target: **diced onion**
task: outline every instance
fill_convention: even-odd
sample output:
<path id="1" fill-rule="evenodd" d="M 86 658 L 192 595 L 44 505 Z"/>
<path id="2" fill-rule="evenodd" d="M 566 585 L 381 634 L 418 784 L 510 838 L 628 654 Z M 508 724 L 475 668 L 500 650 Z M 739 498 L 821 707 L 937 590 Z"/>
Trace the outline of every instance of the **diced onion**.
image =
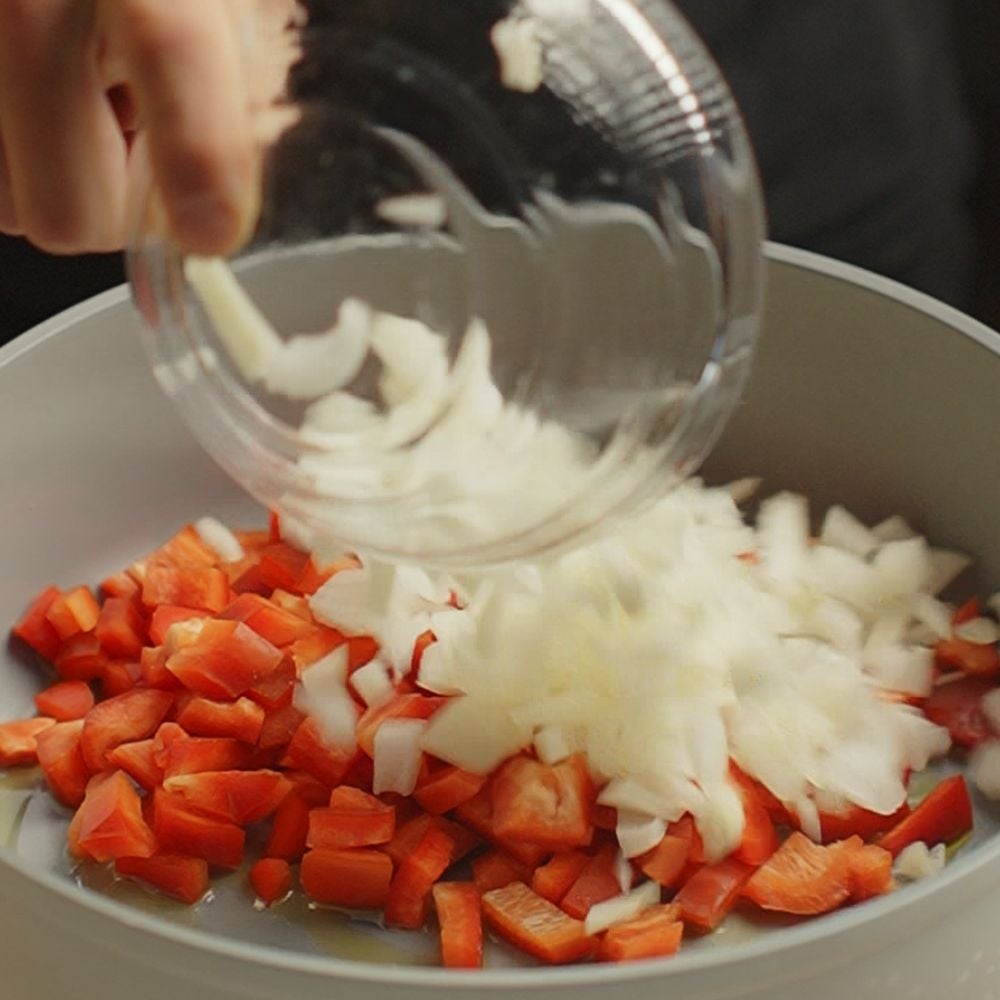
<path id="1" fill-rule="evenodd" d="M 660 902 L 660 887 L 656 882 L 647 881 L 629 892 L 595 904 L 591 906 L 585 918 L 585 933 L 590 935 L 599 933 L 619 923 L 632 919 L 648 908 Z"/>
<path id="2" fill-rule="evenodd" d="M 953 630 L 955 637 L 977 645 L 991 645 L 1000 641 L 1000 628 L 995 620 L 984 617 L 976 617 L 956 625 Z"/>
<path id="3" fill-rule="evenodd" d="M 305 669 L 295 692 L 294 702 L 297 707 L 314 718 L 328 741 L 339 748 L 352 749 L 356 744 L 356 730 L 359 713 L 356 705 L 346 687 L 348 664 L 348 651 L 346 642 Z"/>
<path id="4" fill-rule="evenodd" d="M 375 732 L 373 761 L 374 765 L 373 790 L 376 795 L 386 792 L 393 792 L 406 796 L 411 795 L 415 789 L 419 773 L 422 753 L 421 745 L 427 724 L 424 720 L 399 718 L 384 720 Z"/>
<path id="5" fill-rule="evenodd" d="M 944 844 L 938 844 L 931 848 L 923 841 L 918 841 L 905 846 L 897 857 L 893 866 L 893 874 L 898 878 L 907 881 L 916 881 L 937 874 L 943 869 L 946 859 L 946 848 Z"/>
<path id="6" fill-rule="evenodd" d="M 619 811 L 616 829 L 616 834 L 623 856 L 629 858 L 643 854 L 659 844 L 666 832 L 666 822 L 658 817 L 652 817 L 626 811 Z"/>
<path id="7" fill-rule="evenodd" d="M 439 229 L 447 220 L 447 207 L 443 198 L 436 193 L 414 193 L 382 199 L 375 205 L 375 214 L 384 221 L 403 228 L 426 229 Z"/>
<path id="8" fill-rule="evenodd" d="M 543 49 L 539 39 L 535 20 L 529 18 L 504 18 L 493 25 L 489 36 L 499 61 L 501 82 L 507 89 L 528 93 L 538 90 L 544 79 Z"/>
<path id="9" fill-rule="evenodd" d="M 349 681 L 355 691 L 368 707 L 375 707 L 392 699 L 395 690 L 391 673 L 389 668 L 381 658 L 377 657 L 368 663 L 358 668 L 351 673 Z"/>
<path id="10" fill-rule="evenodd" d="M 194 527 L 202 541 L 214 550 L 223 562 L 236 562 L 244 557 L 244 550 L 241 544 L 232 531 L 216 518 L 210 517 L 204 517 L 199 519 L 194 523 Z"/>
<path id="11" fill-rule="evenodd" d="M 271 324 L 250 298 L 222 259 L 190 256 L 185 260 L 185 275 L 198 296 L 227 352 L 242 376 L 249 382 L 259 381 L 268 371 L 272 362 L 282 349 L 282 341 Z"/>
<path id="12" fill-rule="evenodd" d="M 977 747 L 972 755 L 970 767 L 970 771 L 973 782 L 984 795 L 993 800 L 1000 800 L 1000 741 L 990 741 Z"/>

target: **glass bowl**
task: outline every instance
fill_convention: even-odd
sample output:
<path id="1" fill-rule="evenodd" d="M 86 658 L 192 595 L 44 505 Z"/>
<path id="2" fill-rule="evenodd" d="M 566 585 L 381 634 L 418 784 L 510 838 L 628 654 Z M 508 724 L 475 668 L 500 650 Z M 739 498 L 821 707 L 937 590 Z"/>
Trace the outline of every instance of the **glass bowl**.
<path id="1" fill-rule="evenodd" d="M 740 396 L 750 366 L 761 310 L 763 214 L 754 161 L 739 115 L 716 68 L 679 14 L 661 0 L 385 0 L 373 2 L 315 4 L 279 105 L 268 109 L 261 215 L 254 237 L 233 261 L 186 260 L 165 234 L 149 183 L 129 253 L 130 277 L 156 375 L 204 447 L 250 494 L 281 513 L 287 530 L 321 553 L 343 550 L 437 566 L 475 566 L 540 556 L 622 519 L 693 471 L 706 455 Z M 282 310 L 260 311 L 276 285 L 285 288 Z"/>

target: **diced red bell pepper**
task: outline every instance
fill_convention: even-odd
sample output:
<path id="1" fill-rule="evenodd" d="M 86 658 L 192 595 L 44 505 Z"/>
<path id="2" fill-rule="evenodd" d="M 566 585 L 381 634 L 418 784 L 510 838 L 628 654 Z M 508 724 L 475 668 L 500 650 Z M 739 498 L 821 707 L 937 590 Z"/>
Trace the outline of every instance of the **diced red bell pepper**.
<path id="1" fill-rule="evenodd" d="M 142 684 L 147 687 L 165 690 L 179 691 L 183 690 L 183 685 L 166 667 L 168 656 L 167 650 L 163 645 L 153 647 L 144 647 L 140 654 L 139 660 L 142 679 Z"/>
<path id="2" fill-rule="evenodd" d="M 297 861 L 305 854 L 311 807 L 305 797 L 293 791 L 282 802 L 275 813 L 270 833 L 264 852 L 265 857 L 285 860 L 291 862 Z"/>
<path id="3" fill-rule="evenodd" d="M 395 832 L 395 811 L 394 807 L 359 789 L 342 786 L 332 790 L 329 807 L 313 809 L 310 814 L 307 844 L 310 848 L 327 848 L 331 849 L 385 845 L 391 840 Z"/>
<path id="4" fill-rule="evenodd" d="M 156 747 L 155 760 L 162 767 L 165 779 L 180 775 L 209 772 L 238 770 L 249 766 L 253 759 L 253 750 L 245 744 L 229 738 L 191 737 L 182 732 L 179 737 L 172 737 L 165 742 L 161 740 Z"/>
<path id="5" fill-rule="evenodd" d="M 161 784 L 164 776 L 162 767 L 156 762 L 155 740 L 151 738 L 145 740 L 123 743 L 107 752 L 106 758 L 110 766 L 122 770 L 147 791 L 151 791 Z"/>
<path id="6" fill-rule="evenodd" d="M 178 622 L 189 621 L 193 619 L 203 619 L 209 616 L 207 611 L 163 604 L 156 606 L 153 610 L 151 615 L 148 629 L 149 639 L 154 645 L 159 646 L 165 643 L 169 629 Z"/>
<path id="7" fill-rule="evenodd" d="M 339 630 L 316 624 L 309 633 L 290 644 L 287 651 L 291 656 L 297 668 L 301 671 L 324 657 L 347 641 L 346 637 Z"/>
<path id="8" fill-rule="evenodd" d="M 149 689 L 137 689 L 99 703 L 89 712 L 85 720 L 81 742 L 84 759 L 91 772 L 97 773 L 107 768 L 107 752 L 120 744 L 144 739 L 155 732 L 175 703 L 171 692 Z"/>
<path id="9" fill-rule="evenodd" d="M 564 896 L 560 905 L 568 915 L 583 920 L 593 905 L 621 894 L 622 890 L 616 871 L 617 848 L 612 844 L 605 844 L 590 860 Z"/>
<path id="10" fill-rule="evenodd" d="M 75 635 L 60 645 L 53 659 L 54 665 L 59 676 L 67 680 L 94 680 L 100 678 L 109 659 L 95 634 L 91 632 Z"/>
<path id="11" fill-rule="evenodd" d="M 114 597 L 139 598 L 140 588 L 138 581 L 127 572 L 123 571 L 105 578 L 100 583 L 98 589 L 102 596 L 106 598 Z"/>
<path id="12" fill-rule="evenodd" d="M 952 636 L 938 640 L 934 648 L 935 661 L 942 670 L 959 670 L 967 676 L 994 680 L 1000 672 L 1000 651 L 995 643 L 984 644 L 974 643 L 956 636 Z"/>
<path id="13" fill-rule="evenodd" d="M 431 890 L 440 930 L 442 962 L 446 968 L 480 968 L 483 961 L 483 934 L 480 890 L 474 884 L 455 882 L 437 882 Z"/>
<path id="14" fill-rule="evenodd" d="M 386 853 L 373 848 L 330 850 L 322 849 L 310 851 L 303 856 L 299 879 L 307 896 L 319 903 L 355 909 L 378 910 L 386 905 L 393 874 L 393 863 Z"/>
<path id="15" fill-rule="evenodd" d="M 632 919 L 613 926 L 602 937 L 597 953 L 597 959 L 604 961 L 622 962 L 670 956 L 680 949 L 684 926 L 679 917 L 679 907 L 675 904 L 662 904 L 651 907 Z"/>
<path id="16" fill-rule="evenodd" d="M 435 827 L 445 833 L 453 843 L 452 863 L 459 861 L 479 845 L 480 841 L 476 834 L 463 826 L 446 818 L 425 813 L 418 813 L 397 824 L 395 836 L 385 847 L 386 852 L 398 866 L 418 845 L 429 828 Z"/>
<path id="17" fill-rule="evenodd" d="M 974 677 L 964 677 L 958 680 L 950 680 L 937 684 L 923 706 L 924 713 L 931 721 L 948 728 L 953 741 L 962 746 L 970 748 L 989 740 L 996 739 L 998 735 L 982 711 L 982 697 L 997 686 L 990 681 Z"/>
<path id="18" fill-rule="evenodd" d="M 92 631 L 98 622 L 100 609 L 97 601 L 90 589 L 84 586 L 78 586 L 64 593 L 58 594 L 47 608 L 46 617 L 61 641 L 68 639 L 75 635 Z"/>
<path id="19" fill-rule="evenodd" d="M 684 883 L 673 901 L 679 905 L 681 916 L 684 922 L 704 931 L 715 929 L 736 902 L 741 891 L 755 869 L 733 857 L 719 862 L 702 866 Z"/>
<path id="20" fill-rule="evenodd" d="M 764 799 L 758 793 L 756 784 L 740 772 L 731 769 L 741 796 L 744 813 L 744 828 L 740 843 L 733 855 L 738 859 L 753 866 L 759 866 L 769 859 L 777 849 L 779 842 L 776 829 Z"/>
<path id="21" fill-rule="evenodd" d="M 158 788 L 153 794 L 153 830 L 161 848 L 168 853 L 176 853 L 202 858 L 212 865 L 232 869 L 238 868 L 242 862 L 245 840 L 244 830 L 234 823 L 199 814 L 189 809 L 184 799 Z"/>
<path id="22" fill-rule="evenodd" d="M 929 845 L 951 842 L 966 833 L 973 827 L 973 814 L 970 796 L 964 775 L 958 774 L 941 780 L 935 787 L 901 822 L 879 839 L 878 845 L 896 857 L 904 847 L 921 840 Z"/>
<path id="23" fill-rule="evenodd" d="M 287 861 L 277 858 L 261 858 L 252 865 L 249 872 L 249 880 L 257 896 L 268 908 L 287 897 L 292 888 L 292 873 Z"/>
<path id="24" fill-rule="evenodd" d="M 101 692 L 104 698 L 112 698 L 132 690 L 138 686 L 143 678 L 142 666 L 139 662 L 123 660 L 109 660 L 102 669 L 101 676 Z"/>
<path id="25" fill-rule="evenodd" d="M 852 805 L 840 813 L 820 812 L 820 823 L 822 842 L 826 844 L 844 840 L 856 835 L 866 842 L 891 829 L 909 814 L 910 810 L 908 803 L 904 801 L 896 811 L 888 815 L 884 815 Z"/>
<path id="26" fill-rule="evenodd" d="M 235 701 L 218 701 L 197 696 L 185 700 L 177 714 L 177 722 L 192 736 L 231 738 L 250 744 L 256 744 L 260 736 L 266 717 L 264 709 L 250 698 L 241 697 Z"/>
<path id="27" fill-rule="evenodd" d="M 146 626 L 143 617 L 133 601 L 127 598 L 111 597 L 106 599 L 100 610 L 95 629 L 95 633 L 103 648 L 112 658 L 134 659 L 138 657 L 146 639 Z"/>
<path id="28" fill-rule="evenodd" d="M 241 622 L 207 619 L 194 642 L 179 649 L 168 658 L 166 666 L 189 690 L 206 697 L 225 700 L 237 698 L 258 682 L 265 679 L 277 670 L 283 658 L 281 651 Z"/>
<path id="29" fill-rule="evenodd" d="M 178 567 L 210 567 L 219 564 L 219 554 L 207 543 L 202 538 L 193 525 L 187 524 L 149 556 L 148 562 L 165 562 Z"/>
<path id="30" fill-rule="evenodd" d="M 554 850 L 585 846 L 591 842 L 593 827 L 590 818 L 597 792 L 590 778 L 583 758 L 578 755 L 554 765 L 548 765 L 530 757 L 519 755 L 506 761 L 494 776 L 491 785 L 493 828 L 495 835 L 502 840 L 521 840 Z"/>
<path id="31" fill-rule="evenodd" d="M 284 647 L 310 634 L 315 626 L 311 622 L 292 612 L 278 606 L 271 601 L 257 594 L 247 593 L 239 596 L 224 609 L 219 617 L 230 620 L 241 621 L 277 647 Z"/>
<path id="32" fill-rule="evenodd" d="M 258 748 L 262 750 L 274 750 L 286 747 L 305 718 L 304 714 L 292 704 L 289 704 L 267 712 L 257 742 Z"/>
<path id="33" fill-rule="evenodd" d="M 165 604 L 202 610 L 214 613 L 222 611 L 230 601 L 230 589 L 228 577 L 224 571 L 213 566 L 178 566 L 161 562 L 152 562 L 147 565 L 141 595 L 143 604 L 150 608 Z"/>
<path id="34" fill-rule="evenodd" d="M 590 856 L 579 849 L 557 853 L 545 864 L 535 869 L 531 879 L 531 888 L 541 896 L 558 905 L 590 861 Z"/>
<path id="35" fill-rule="evenodd" d="M 323 735 L 317 722 L 311 717 L 307 717 L 300 724 L 293 736 L 282 759 L 282 766 L 302 770 L 324 783 L 331 789 L 339 785 L 357 756 L 358 750 L 338 747 L 328 742 Z"/>
<path id="36" fill-rule="evenodd" d="M 258 821 L 274 813 L 293 786 L 287 777 L 276 772 L 262 769 L 251 771 L 234 770 L 183 774 L 167 777 L 164 782 L 165 790 L 181 799 L 189 809 L 208 816 L 232 822 L 242 826 Z"/>
<path id="37" fill-rule="evenodd" d="M 299 675 L 293 659 L 286 654 L 275 669 L 267 676 L 257 681 L 246 690 L 246 696 L 260 705 L 268 713 L 289 704 L 293 701 L 295 686 Z"/>
<path id="38" fill-rule="evenodd" d="M 893 858 L 890 852 L 875 844 L 866 844 L 859 835 L 855 835 L 835 843 L 830 846 L 846 853 L 848 868 L 848 881 L 851 901 L 858 902 L 888 893 L 894 889 L 894 883 L 892 871 Z"/>
<path id="39" fill-rule="evenodd" d="M 659 883 L 662 887 L 670 889 L 677 887 L 688 864 L 691 847 L 691 839 L 682 835 L 674 834 L 668 832 L 655 847 L 636 859 L 639 868 L 649 878 Z"/>
<path id="40" fill-rule="evenodd" d="M 552 964 L 561 964 L 579 960 L 593 953 L 598 942 L 586 934 L 583 921 L 575 919 L 521 883 L 513 883 L 507 886 L 484 894 L 482 898 L 483 915 L 486 921 L 497 934 L 516 947 L 542 961 Z"/>
<path id="41" fill-rule="evenodd" d="M 851 889 L 850 874 L 847 852 L 836 845 L 824 846 L 816 844 L 801 832 L 795 831 L 785 841 L 772 858 L 749 878 L 742 890 L 743 895 L 764 909 L 800 915 L 810 915 L 828 912 L 838 907 L 849 898 Z"/>
<path id="42" fill-rule="evenodd" d="M 419 669 L 423 656 L 425 650 L 438 640 L 434 632 L 430 630 L 426 630 L 416 637 L 410 665 L 410 673 L 419 673 Z"/>
<path id="43" fill-rule="evenodd" d="M 494 848 L 476 857 L 472 863 L 473 880 L 480 893 L 503 887 L 513 882 L 529 882 L 533 875 L 529 868 L 501 850 Z"/>
<path id="44" fill-rule="evenodd" d="M 59 801 L 72 808 L 78 807 L 83 801 L 90 776 L 81 751 L 81 736 L 84 724 L 82 718 L 58 723 L 38 733 L 36 737 L 37 759 L 43 770 L 48 786 Z"/>
<path id="45" fill-rule="evenodd" d="M 13 633 L 48 661 L 53 660 L 60 646 L 60 638 L 46 616 L 48 609 L 60 594 L 59 589 L 50 585 L 33 600 L 24 614 L 14 626 Z"/>
<path id="46" fill-rule="evenodd" d="M 140 797 L 125 774 L 120 771 L 110 771 L 94 776 L 88 784 L 84 799 L 73 819 L 70 841 L 78 855 L 100 862 L 126 857 L 149 857 L 157 850 L 157 838 L 144 820 Z"/>
<path id="47" fill-rule="evenodd" d="M 189 905 L 197 904 L 209 891 L 209 875 L 207 862 L 201 858 L 159 852 L 147 858 L 123 857 L 115 860 L 115 869 L 118 876 L 134 879 L 150 885 L 162 893 Z"/>
<path id="48" fill-rule="evenodd" d="M 415 849 L 401 861 L 393 877 L 384 908 L 384 918 L 387 926 L 414 929 L 422 927 L 426 921 L 430 893 L 433 885 L 451 864 L 454 848 L 454 842 L 437 825 L 431 825 Z"/>
<path id="49" fill-rule="evenodd" d="M 94 695 L 89 685 L 82 681 L 62 681 L 52 684 L 34 697 L 35 704 L 39 714 L 64 722 L 82 719 L 94 705 Z"/>
<path id="50" fill-rule="evenodd" d="M 548 852 L 546 848 L 529 842 L 504 839 L 497 836 L 494 828 L 491 783 L 487 782 L 479 792 L 454 810 L 455 816 L 462 825 L 480 836 L 492 841 L 522 863 L 532 868 L 540 864 Z"/>
<path id="51" fill-rule="evenodd" d="M 486 782 L 488 776 L 478 774 L 448 765 L 433 773 L 415 789 L 414 797 L 421 807 L 430 813 L 441 814 L 448 812 L 470 799 L 480 791 Z"/>
<path id="52" fill-rule="evenodd" d="M 56 725 L 56 720 L 49 718 L 31 718 L 0 723 L 0 766 L 6 767 L 33 764 L 37 762 L 37 736 L 42 732 Z"/>

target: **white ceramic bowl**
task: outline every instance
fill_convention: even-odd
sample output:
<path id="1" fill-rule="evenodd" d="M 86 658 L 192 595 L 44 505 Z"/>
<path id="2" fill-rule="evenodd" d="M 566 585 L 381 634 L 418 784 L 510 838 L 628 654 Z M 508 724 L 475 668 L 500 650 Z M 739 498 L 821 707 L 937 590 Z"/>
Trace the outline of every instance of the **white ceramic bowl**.
<path id="1" fill-rule="evenodd" d="M 975 840 L 942 875 L 894 895 L 811 922 L 743 937 L 734 927 L 670 960 L 626 967 L 496 968 L 467 973 L 335 957 L 341 944 L 279 914 L 256 914 L 235 882 L 198 911 L 155 905 L 139 893 L 95 892 L 77 885 L 61 857 L 64 815 L 16 775 L 0 780 L 0 996 L 5 1000 L 236 1000 L 419 1000 L 438 996 L 719 1000 L 811 1000 L 908 998 L 978 1000 L 1000 995 L 1000 840 L 996 812 L 980 804 Z M 1000 421 L 1000 336 L 941 304 L 863 272 L 788 248 L 769 248 L 769 304 L 761 347 L 748 395 L 707 468 L 711 478 L 763 473 L 766 491 L 788 486 L 814 496 L 817 506 L 840 500 L 868 519 L 899 511 L 938 542 L 975 553 L 983 591 L 1000 586 L 1000 532 L 995 508 L 1000 489 L 996 436 Z M 259 524 L 262 514 L 203 456 L 153 382 L 138 342 L 138 325 L 124 291 L 112 291 L 58 317 L 0 350 L 0 460 L 3 513 L 0 523 L 0 621 L 13 622 L 31 595 L 45 585 L 95 581 L 159 542 L 181 523 L 208 512 L 234 523 Z M 0 718 L 27 713 L 41 677 L 10 646 L 0 659 Z M 396 946 L 368 936 L 349 945 L 357 955 Z"/>

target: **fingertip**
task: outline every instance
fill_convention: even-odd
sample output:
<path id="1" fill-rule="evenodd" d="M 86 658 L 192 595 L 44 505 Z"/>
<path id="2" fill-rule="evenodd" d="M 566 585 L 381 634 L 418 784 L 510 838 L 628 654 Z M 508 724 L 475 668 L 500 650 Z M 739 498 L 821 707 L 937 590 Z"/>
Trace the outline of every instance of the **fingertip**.
<path id="1" fill-rule="evenodd" d="M 251 179 L 238 178 L 228 182 L 220 181 L 197 192 L 189 192 L 166 200 L 166 213 L 172 238 L 184 252 L 207 256 L 224 255 L 236 252 L 251 238 L 256 227 L 259 214 L 259 184 Z"/>

